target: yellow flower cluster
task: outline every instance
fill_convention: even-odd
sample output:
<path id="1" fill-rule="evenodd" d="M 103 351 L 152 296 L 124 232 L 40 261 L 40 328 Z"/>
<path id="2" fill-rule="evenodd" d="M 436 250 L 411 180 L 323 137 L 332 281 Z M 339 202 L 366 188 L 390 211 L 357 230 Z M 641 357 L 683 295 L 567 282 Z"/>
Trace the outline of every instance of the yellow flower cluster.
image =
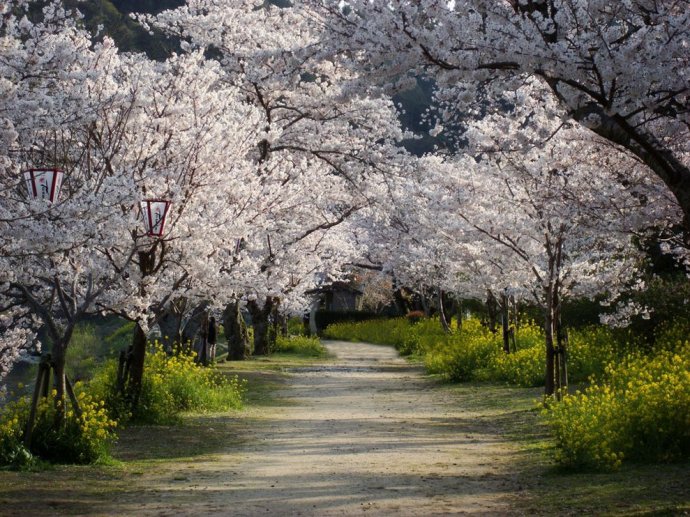
<path id="1" fill-rule="evenodd" d="M 61 462 L 88 463 L 107 454 L 108 445 L 115 437 L 116 422 L 110 418 L 104 406 L 104 402 L 95 400 L 85 390 L 81 382 L 74 386 L 80 412 L 69 402 L 63 405 L 63 401 L 56 400 L 57 392 L 53 389 L 48 398 L 39 399 L 31 443 L 31 453 L 45 460 Z M 0 414 L 0 464 L 6 465 L 17 464 L 17 458 L 32 456 L 25 450 L 22 442 L 30 411 L 30 397 L 23 397 L 5 406 Z M 58 410 L 64 415 L 61 419 L 56 418 Z"/>
<path id="2" fill-rule="evenodd" d="M 117 426 L 117 421 L 110 418 L 105 406 L 104 400 L 97 401 L 90 395 L 84 391 L 84 386 L 80 383 L 76 383 L 75 388 L 81 412 L 81 416 L 78 418 L 74 411 L 68 411 L 66 415 L 68 419 L 77 418 L 82 435 L 82 439 L 93 442 L 95 446 L 99 446 L 102 441 L 114 439 L 116 437 L 114 431 Z"/>
<path id="3" fill-rule="evenodd" d="M 678 347 L 677 353 L 666 350 L 649 357 L 638 354 L 631 354 L 618 364 L 612 363 L 607 366 L 603 382 L 566 398 L 559 404 L 552 404 L 544 413 L 556 437 L 558 461 L 569 466 L 584 466 L 605 469 L 616 469 L 624 458 L 659 461 L 665 461 L 690 456 L 690 342 Z"/>
<path id="4" fill-rule="evenodd" d="M 236 376 L 227 376 L 212 367 L 203 367 L 195 362 L 195 354 L 183 347 L 170 354 L 158 342 L 151 344 L 147 355 L 139 403 L 134 414 L 128 413 L 123 409 L 119 409 L 119 417 L 125 421 L 131 418 L 137 421 L 156 424 L 171 423 L 178 419 L 181 412 L 190 411 L 219 411 L 241 407 L 244 385 Z M 108 366 L 101 375 L 91 383 L 105 397 L 111 399 L 110 404 L 116 407 L 123 407 L 122 401 L 118 401 L 115 391 L 117 366 L 114 362 Z"/>

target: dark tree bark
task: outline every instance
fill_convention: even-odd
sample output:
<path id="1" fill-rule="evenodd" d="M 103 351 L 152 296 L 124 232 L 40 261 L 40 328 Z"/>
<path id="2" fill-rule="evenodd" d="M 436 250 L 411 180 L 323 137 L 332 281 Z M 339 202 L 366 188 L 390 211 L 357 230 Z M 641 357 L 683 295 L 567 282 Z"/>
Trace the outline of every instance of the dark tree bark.
<path id="1" fill-rule="evenodd" d="M 126 397 L 130 402 L 132 409 L 137 408 L 143 380 L 145 357 L 146 353 L 147 337 L 139 321 L 136 325 L 132 341 L 128 351 L 127 358 L 129 366 L 127 370 L 128 377 L 124 383 L 126 390 Z M 138 253 L 139 265 L 140 271 L 143 278 L 152 274 L 155 268 L 156 251 L 157 245 L 148 251 L 142 251 Z"/>
<path id="2" fill-rule="evenodd" d="M 208 332 L 208 323 L 209 319 L 207 311 L 204 311 L 201 318 L 201 322 L 199 330 L 198 348 L 198 357 L 197 361 L 204 366 L 208 366 L 209 362 Z"/>
<path id="3" fill-rule="evenodd" d="M 442 327 L 445 333 L 451 333 L 451 328 L 450 323 L 446 316 L 446 313 L 444 305 L 444 294 L 442 289 L 438 287 L 437 295 L 438 293 L 439 318 Z"/>
<path id="4" fill-rule="evenodd" d="M 517 352 L 517 346 L 516 339 L 520 324 L 519 307 L 518 299 L 512 295 L 511 300 L 513 308 L 513 327 L 511 330 L 511 338 L 512 342 L 513 352 Z"/>
<path id="5" fill-rule="evenodd" d="M 241 312 L 241 308 L 239 300 L 227 304 L 223 314 L 223 322 L 228 348 L 228 354 L 227 359 L 232 361 L 245 360 L 251 355 L 251 351 L 246 324 Z"/>
<path id="6" fill-rule="evenodd" d="M 281 313 L 279 316 L 279 332 L 282 337 L 287 337 L 289 334 L 289 328 L 288 323 L 289 319 L 287 314 Z"/>
<path id="7" fill-rule="evenodd" d="M 548 284 L 546 288 L 545 312 L 546 358 L 545 387 L 545 396 L 550 397 L 555 395 L 556 399 L 560 400 L 563 390 L 567 388 L 567 373 L 566 356 L 560 345 L 565 343 L 559 343 L 561 302 L 560 297 L 560 268 L 562 263 L 563 243 L 562 236 L 554 240 L 548 239 L 546 249 L 549 260 L 549 271 Z"/>
<path id="8" fill-rule="evenodd" d="M 560 389 L 565 389 L 568 385 L 568 370 L 567 366 L 568 352 L 568 339 L 567 330 L 564 325 L 562 319 L 562 313 L 560 301 L 557 301 L 555 319 L 556 352 L 558 359 L 557 363 L 558 367 L 556 374 L 558 378 L 557 384 Z"/>
<path id="9" fill-rule="evenodd" d="M 129 367 L 128 371 L 129 377 L 126 384 L 127 399 L 128 399 L 132 408 L 136 408 L 138 405 L 143 379 L 147 340 L 146 334 L 140 324 L 136 324 L 132 342 L 129 353 Z"/>
<path id="10" fill-rule="evenodd" d="M 158 324 L 161 331 L 161 342 L 167 351 L 172 351 L 175 345 L 179 345 L 183 342 L 181 329 L 182 325 L 182 316 L 183 308 L 177 305 L 182 302 L 178 302 L 176 303 L 172 303 L 170 307 L 165 310 L 158 318 Z"/>
<path id="11" fill-rule="evenodd" d="M 254 332 L 254 346 L 253 355 L 269 355 L 270 351 L 270 339 L 269 334 L 270 328 L 270 318 L 275 302 L 275 298 L 267 297 L 262 307 L 254 300 L 249 301 L 247 307 L 252 317 L 252 321 Z"/>
<path id="12" fill-rule="evenodd" d="M 395 276 L 393 276 L 393 298 L 396 311 L 399 316 L 405 316 L 410 310 L 410 306 L 403 293 L 403 288 L 399 287 L 396 280 Z"/>
<path id="13" fill-rule="evenodd" d="M 495 334 L 497 330 L 498 308 L 498 304 L 496 299 L 492 292 L 488 290 L 487 295 L 486 305 L 487 313 L 487 321 L 488 327 L 491 332 Z"/>
<path id="14" fill-rule="evenodd" d="M 458 330 L 462 329 L 463 321 L 463 306 L 462 301 L 456 297 L 453 301 L 453 311 L 455 314 L 457 325 Z"/>
<path id="15" fill-rule="evenodd" d="M 503 349 L 506 354 L 510 354 L 510 332 L 509 309 L 509 298 L 506 292 L 502 292 L 501 297 L 500 307 L 501 311 L 502 331 Z"/>
<path id="16" fill-rule="evenodd" d="M 280 306 L 280 300 L 276 297 L 273 302 L 269 316 L 269 327 L 268 340 L 269 352 L 275 350 L 277 345 L 277 338 L 280 331 L 280 314 L 279 310 Z"/>
<path id="17" fill-rule="evenodd" d="M 203 327 L 204 319 L 207 315 L 209 304 L 207 303 L 202 303 L 193 310 L 182 331 L 182 343 L 184 347 L 193 347 L 193 346 Z"/>

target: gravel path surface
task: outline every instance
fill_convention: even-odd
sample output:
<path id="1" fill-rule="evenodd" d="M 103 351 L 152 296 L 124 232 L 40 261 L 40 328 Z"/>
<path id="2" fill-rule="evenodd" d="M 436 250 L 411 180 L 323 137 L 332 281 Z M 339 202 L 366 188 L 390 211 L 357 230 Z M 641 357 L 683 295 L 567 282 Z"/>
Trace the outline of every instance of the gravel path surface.
<path id="1" fill-rule="evenodd" d="M 338 359 L 330 364 L 293 370 L 273 407 L 265 409 L 265 417 L 253 423 L 250 432 L 256 437 L 226 456 L 180 465 L 178 471 L 158 472 L 158 477 L 141 479 L 147 493 L 157 497 L 133 498 L 139 504 L 117 508 L 140 515 L 200 515 L 209 514 L 241 516 L 270 515 L 446 515 L 469 514 L 499 515 L 511 513 L 510 502 L 519 485 L 508 469 L 517 451 L 498 431 L 454 403 L 450 390 L 440 389 L 424 376 L 422 370 L 398 357 L 392 348 L 358 343 L 331 341 L 326 346 Z"/>

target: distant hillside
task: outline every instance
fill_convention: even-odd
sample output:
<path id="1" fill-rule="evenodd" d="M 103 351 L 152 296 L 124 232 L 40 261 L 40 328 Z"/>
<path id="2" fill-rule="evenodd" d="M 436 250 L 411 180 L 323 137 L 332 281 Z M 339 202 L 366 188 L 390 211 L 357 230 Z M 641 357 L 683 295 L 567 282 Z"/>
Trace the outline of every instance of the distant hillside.
<path id="1" fill-rule="evenodd" d="M 103 33 L 111 36 L 121 50 L 128 52 L 143 52 L 153 59 L 159 60 L 164 59 L 179 48 L 177 40 L 168 37 L 158 32 L 151 35 L 138 24 L 128 16 L 133 12 L 139 12 L 155 14 L 166 9 L 171 9 L 184 4 L 184 0 L 88 0 L 80 2 L 73 0 L 68 0 L 64 2 L 69 6 L 78 8 L 85 16 L 85 26 L 95 34 L 99 25 L 103 26 Z"/>

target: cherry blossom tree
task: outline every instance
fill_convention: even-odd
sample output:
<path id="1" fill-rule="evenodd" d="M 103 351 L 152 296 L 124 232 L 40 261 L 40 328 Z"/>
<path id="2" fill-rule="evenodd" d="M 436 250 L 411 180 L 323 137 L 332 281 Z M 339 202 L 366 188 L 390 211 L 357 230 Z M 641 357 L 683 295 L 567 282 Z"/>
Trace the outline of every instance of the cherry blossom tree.
<path id="1" fill-rule="evenodd" d="M 7 368 L 17 355 L 16 350 L 31 343 L 26 339 L 40 326 L 44 326 L 52 342 L 51 350 L 58 401 L 63 401 L 65 396 L 64 364 L 66 351 L 74 326 L 81 316 L 93 309 L 93 301 L 109 287 L 106 278 L 100 274 L 97 258 L 87 250 L 97 242 L 107 245 L 117 233 L 106 229 L 105 221 L 112 216 L 117 202 L 117 183 L 77 166 L 83 155 L 79 132 L 94 120 L 93 92 L 105 92 L 110 84 L 106 75 L 117 55 L 109 39 L 93 46 L 87 34 L 77 28 L 76 14 L 65 10 L 59 2 L 50 2 L 44 7 L 40 20 L 31 23 L 27 16 L 29 2 L 17 1 L 3 5 L 0 32 L 0 67 L 3 79 L 0 85 L 0 124 L 3 128 L 0 144 L 1 188 L 0 192 L 1 258 L 0 302 L 4 331 L 2 335 L 3 363 Z M 68 179 L 63 182 L 61 196 L 52 203 L 44 199 L 32 199 L 24 181 L 23 170 L 36 167 L 63 168 Z"/>
<path id="2" fill-rule="evenodd" d="M 149 62 L 140 56 L 131 56 L 122 81 L 131 101 L 120 103 L 119 110 L 109 109 L 96 129 L 99 154 L 106 157 L 107 167 L 130 184 L 130 202 L 124 209 L 131 211 L 143 198 L 164 199 L 171 203 L 162 236 L 149 236 L 141 223 L 129 229 L 129 237 L 118 246 L 107 251 L 112 270 L 119 272 L 121 293 L 117 299 L 100 301 L 98 306 L 137 322 L 136 334 L 132 345 L 129 383 L 137 393 L 143 370 L 147 331 L 180 299 L 186 299 L 191 307 L 230 294 L 225 286 L 216 281 L 225 259 L 234 250 L 237 238 L 247 233 L 247 227 L 260 215 L 250 203 L 260 182 L 246 158 L 261 131 L 256 110 L 241 99 L 236 89 L 220 82 L 220 68 L 197 52 L 182 56 L 174 56 L 164 63 Z M 125 266 L 132 248 L 136 250 L 131 266 Z"/>
<path id="3" fill-rule="evenodd" d="M 195 0 L 178 9 L 164 12 L 154 17 L 141 17 L 142 21 L 181 37 L 185 49 L 202 48 L 223 66 L 226 81 L 236 86 L 262 114 L 264 135 L 255 142 L 256 175 L 261 177 L 262 188 L 278 186 L 275 200 L 265 213 L 267 226 L 253 236 L 242 236 L 247 254 L 252 253 L 266 282 L 253 281 L 247 291 L 238 294 L 247 298 L 255 322 L 262 322 L 284 294 L 297 292 L 292 279 L 306 277 L 292 269 L 297 261 L 305 265 L 303 269 L 313 271 L 326 255 L 334 266 L 333 256 L 343 256 L 325 244 L 324 235 L 348 235 L 338 230 L 348 219 L 371 204 L 378 190 L 381 175 L 404 166 L 405 154 L 393 144 L 403 137 L 391 100 L 347 95 L 342 77 L 349 72 L 332 61 L 320 59 L 317 47 L 323 28 L 310 12 L 297 5 L 278 7 L 270 3 Z M 255 327 L 256 352 L 265 352 L 263 332 L 257 332 Z M 309 289 L 308 282 L 300 284 L 301 291 Z M 339 247 L 343 250 L 350 248 L 344 241 Z M 282 256 L 291 257 L 287 263 Z"/>
<path id="4" fill-rule="evenodd" d="M 651 223 L 670 225 L 679 218 L 680 210 L 672 195 L 661 182 L 647 175 L 643 166 L 621 153 L 611 152 L 608 143 L 575 125 L 561 122 L 562 117 L 551 117 L 557 109 L 545 98 L 540 101 L 547 109 L 538 111 L 514 101 L 514 113 L 489 116 L 469 129 L 468 137 L 475 156 L 427 157 L 425 166 L 428 170 L 425 198 L 430 200 L 430 211 L 444 224 L 438 231 L 451 242 L 462 243 L 474 252 L 468 274 L 459 277 L 474 283 L 479 279 L 492 291 L 528 296 L 544 310 L 544 326 L 546 334 L 546 394 L 551 395 L 568 382 L 558 367 L 563 367 L 564 340 L 560 320 L 562 302 L 570 296 L 592 297 L 603 292 L 613 297 L 633 283 L 636 264 L 642 259 L 631 239 L 644 233 Z M 518 98 L 528 92 L 533 98 L 540 95 L 538 84 L 527 85 L 516 92 Z M 521 143 L 508 137 L 521 133 Z M 625 186 L 620 180 L 621 171 L 626 171 Z M 524 123 L 526 109 L 530 114 L 529 125 Z M 543 132 L 554 135 L 544 143 Z"/>
<path id="5" fill-rule="evenodd" d="M 146 331 L 174 300 L 182 296 L 200 300 L 212 295 L 207 278 L 216 275 L 219 262 L 212 260 L 218 250 L 234 247 L 235 237 L 246 233 L 244 226 L 258 215 L 246 206 L 258 182 L 253 167 L 248 177 L 245 157 L 261 132 L 255 110 L 241 98 L 236 88 L 220 82 L 218 64 L 207 62 L 199 52 L 174 57 L 163 63 L 152 62 L 139 55 L 120 55 L 109 40 L 95 45 L 76 26 L 76 20 L 56 3 L 46 8 L 44 25 L 8 16 L 3 45 L 10 51 L 2 55 L 8 72 L 6 103 L 3 163 L 14 174 L 3 176 L 3 259 L 9 261 L 3 270 L 4 306 L 25 319 L 38 315 L 53 336 L 53 359 L 61 379 L 65 352 L 73 328 L 80 316 L 93 309 L 117 313 L 137 323 L 129 382 L 135 400 L 143 369 Z M 10 151 L 10 145 L 27 151 L 20 156 L 35 157 L 65 169 L 65 181 L 60 202 L 47 206 L 20 194 L 19 164 Z M 142 199 L 162 198 L 172 203 L 162 236 L 148 236 L 139 210 Z M 217 151 L 221 148 L 233 156 L 232 162 Z M 18 313 L 17 303 L 29 309 Z M 65 396 L 58 385 L 58 398 Z"/>
<path id="6" fill-rule="evenodd" d="M 690 188 L 688 50 L 690 30 L 690 7 L 687 0 L 632 0 L 613 3 L 601 0 L 472 0 L 452 1 L 438 0 L 374 2 L 356 0 L 344 3 L 327 0 L 308 0 L 308 4 L 319 11 L 328 27 L 322 47 L 340 63 L 359 74 L 353 85 L 370 90 L 373 83 L 404 87 L 409 81 L 409 72 L 428 74 L 439 84 L 438 100 L 445 105 L 443 116 L 447 120 L 481 111 L 486 99 L 495 100 L 505 92 L 514 91 L 528 77 L 534 77 L 547 87 L 570 119 L 575 120 L 606 140 L 626 150 L 663 181 L 682 209 L 686 246 L 690 237 Z"/>

